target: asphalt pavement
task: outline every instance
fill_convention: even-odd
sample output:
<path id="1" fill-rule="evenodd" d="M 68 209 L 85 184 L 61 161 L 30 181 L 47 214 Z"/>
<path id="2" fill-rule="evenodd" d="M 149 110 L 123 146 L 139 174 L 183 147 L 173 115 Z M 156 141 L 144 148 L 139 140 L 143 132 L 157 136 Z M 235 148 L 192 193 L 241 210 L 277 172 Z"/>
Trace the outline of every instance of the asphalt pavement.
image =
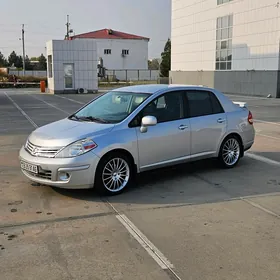
<path id="1" fill-rule="evenodd" d="M 255 120 L 256 143 L 235 169 L 223 170 L 216 166 L 213 161 L 203 161 L 145 173 L 140 176 L 135 185 L 121 195 L 108 198 L 98 196 L 93 190 L 62 190 L 30 183 L 19 171 L 18 153 L 29 133 L 37 127 L 64 118 L 97 95 L 55 95 L 41 94 L 34 90 L 6 90 L 0 89 L 0 264 L 1 280 L 74 279 L 89 280 L 102 279 L 171 279 L 248 280 L 279 279 L 280 271 L 280 178 L 279 174 L 280 160 L 280 100 L 230 95 L 231 100 L 247 102 Z"/>

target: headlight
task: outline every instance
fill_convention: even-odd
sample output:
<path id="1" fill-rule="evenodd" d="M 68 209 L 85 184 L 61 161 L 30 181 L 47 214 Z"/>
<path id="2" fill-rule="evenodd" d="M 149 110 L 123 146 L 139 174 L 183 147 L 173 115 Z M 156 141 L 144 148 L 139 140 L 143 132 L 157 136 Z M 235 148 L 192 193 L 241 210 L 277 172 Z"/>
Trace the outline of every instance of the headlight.
<path id="1" fill-rule="evenodd" d="M 92 139 L 86 138 L 88 139 L 83 139 L 75 142 L 64 148 L 56 155 L 56 158 L 69 158 L 78 156 L 86 153 L 97 147 L 97 145 Z"/>

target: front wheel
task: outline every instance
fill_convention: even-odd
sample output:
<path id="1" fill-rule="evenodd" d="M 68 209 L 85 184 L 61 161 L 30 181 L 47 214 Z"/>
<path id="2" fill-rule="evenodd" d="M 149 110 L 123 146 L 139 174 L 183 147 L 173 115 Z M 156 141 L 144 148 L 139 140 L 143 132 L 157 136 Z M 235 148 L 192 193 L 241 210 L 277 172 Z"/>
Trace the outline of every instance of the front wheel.
<path id="1" fill-rule="evenodd" d="M 238 162 L 241 156 L 241 144 L 238 138 L 234 136 L 229 136 L 229 137 L 225 139 L 221 146 L 219 155 L 219 159 L 223 167 L 227 168 L 231 168 L 237 165 Z"/>
<path id="2" fill-rule="evenodd" d="M 112 154 L 102 159 L 97 169 L 96 178 L 96 187 L 98 192 L 102 194 L 112 195 L 116 195 L 122 192 L 125 188 L 129 186 L 132 180 L 132 165 L 130 160 L 127 156 L 119 154 Z"/>

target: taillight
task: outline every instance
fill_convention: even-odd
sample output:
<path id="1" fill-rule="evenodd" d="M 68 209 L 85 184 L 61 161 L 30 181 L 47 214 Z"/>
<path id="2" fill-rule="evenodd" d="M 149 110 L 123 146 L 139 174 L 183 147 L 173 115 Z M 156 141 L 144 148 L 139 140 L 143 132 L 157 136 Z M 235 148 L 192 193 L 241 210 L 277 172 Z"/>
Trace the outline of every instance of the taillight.
<path id="1" fill-rule="evenodd" d="M 248 120 L 249 124 L 253 125 L 253 116 L 251 112 L 252 111 L 249 111 L 248 118 Z"/>

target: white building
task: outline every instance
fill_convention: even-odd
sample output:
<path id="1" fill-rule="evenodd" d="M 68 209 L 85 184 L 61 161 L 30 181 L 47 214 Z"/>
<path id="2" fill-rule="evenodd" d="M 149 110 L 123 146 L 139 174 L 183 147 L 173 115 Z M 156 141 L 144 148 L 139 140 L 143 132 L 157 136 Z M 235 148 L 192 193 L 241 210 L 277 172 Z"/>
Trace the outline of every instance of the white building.
<path id="1" fill-rule="evenodd" d="M 54 40 L 47 42 L 47 65 L 48 89 L 50 93 L 76 93 L 80 88 L 90 92 L 94 92 L 98 90 L 97 65 L 97 56 L 96 43 L 92 40 L 77 40 L 73 41 L 65 40 Z"/>
<path id="2" fill-rule="evenodd" d="M 172 0 L 172 47 L 170 79 L 172 83 L 194 83 L 208 85 L 229 93 L 259 95 L 266 96 L 270 94 L 274 97 L 280 97 L 280 60 L 279 51 L 280 29 L 280 6 L 278 0 Z"/>
<path id="3" fill-rule="evenodd" d="M 95 41 L 97 45 L 97 57 L 103 59 L 103 65 L 106 69 L 111 70 L 148 70 L 148 48 L 149 38 L 144 37 L 125 33 L 117 31 L 110 29 L 103 29 L 101 30 L 95 31 L 73 36 L 72 35 L 71 40 L 76 40 L 91 39 Z"/>

